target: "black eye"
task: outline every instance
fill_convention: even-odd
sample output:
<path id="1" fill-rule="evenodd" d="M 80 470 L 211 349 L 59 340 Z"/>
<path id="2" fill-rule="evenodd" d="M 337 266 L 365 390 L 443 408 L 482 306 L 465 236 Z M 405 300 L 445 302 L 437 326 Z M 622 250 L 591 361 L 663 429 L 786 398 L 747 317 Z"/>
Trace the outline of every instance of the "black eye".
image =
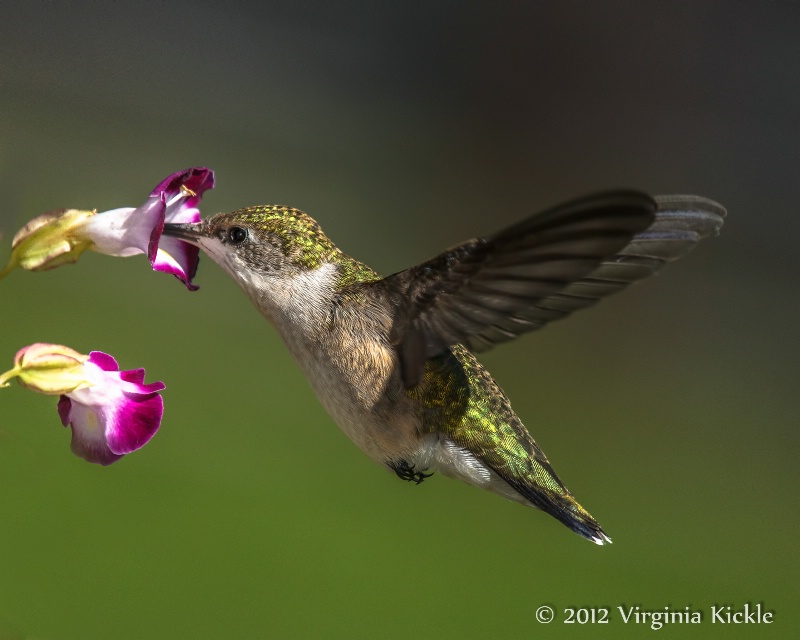
<path id="1" fill-rule="evenodd" d="M 234 226 L 229 229 L 228 234 L 228 238 L 232 244 L 240 244 L 246 240 L 248 235 L 247 230 L 240 227 Z"/>

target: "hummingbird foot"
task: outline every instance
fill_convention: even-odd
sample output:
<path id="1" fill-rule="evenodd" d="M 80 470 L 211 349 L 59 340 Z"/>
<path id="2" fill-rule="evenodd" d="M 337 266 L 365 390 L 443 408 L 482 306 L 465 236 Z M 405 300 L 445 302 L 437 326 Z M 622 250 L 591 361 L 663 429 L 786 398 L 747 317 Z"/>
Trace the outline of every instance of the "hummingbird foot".
<path id="1" fill-rule="evenodd" d="M 415 471 L 415 465 L 411 465 L 405 460 L 401 460 L 397 462 L 389 462 L 388 465 L 396 474 L 400 478 L 407 481 L 414 482 L 418 485 L 423 482 L 426 478 L 431 477 L 434 473 L 424 473 L 420 471 Z"/>

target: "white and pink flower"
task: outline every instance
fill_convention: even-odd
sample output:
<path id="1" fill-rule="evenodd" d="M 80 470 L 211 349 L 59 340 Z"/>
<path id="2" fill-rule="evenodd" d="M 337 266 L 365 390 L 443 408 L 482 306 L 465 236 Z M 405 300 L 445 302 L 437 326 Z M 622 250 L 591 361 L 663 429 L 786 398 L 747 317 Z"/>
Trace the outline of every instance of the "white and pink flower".
<path id="1" fill-rule="evenodd" d="M 198 206 L 204 192 L 214 187 L 214 172 L 200 166 L 170 175 L 153 190 L 147 200 L 139 207 L 120 208 L 102 212 L 66 209 L 46 213 L 32 220 L 17 233 L 12 243 L 12 253 L 8 265 L 0 273 L 0 278 L 17 266 L 29 270 L 45 270 L 76 261 L 84 250 L 89 249 L 112 256 L 124 257 L 144 253 L 150 261 L 153 269 L 173 274 L 191 290 L 198 288 L 191 283 L 197 269 L 199 248 L 176 238 L 162 236 L 164 223 L 195 223 L 201 220 Z"/>
<path id="2" fill-rule="evenodd" d="M 0 376 L 0 387 L 8 386 L 8 381 L 15 377 L 26 388 L 48 395 L 59 395 L 58 412 L 63 425 L 72 428 L 72 451 L 78 456 L 90 462 L 107 465 L 144 446 L 159 429 L 163 414 L 163 399 L 158 393 L 166 387 L 162 382 L 144 383 L 145 369 L 120 371 L 114 357 L 99 351 L 93 351 L 87 356 L 60 345 L 37 343 L 20 350 L 15 357 L 14 368 Z"/>

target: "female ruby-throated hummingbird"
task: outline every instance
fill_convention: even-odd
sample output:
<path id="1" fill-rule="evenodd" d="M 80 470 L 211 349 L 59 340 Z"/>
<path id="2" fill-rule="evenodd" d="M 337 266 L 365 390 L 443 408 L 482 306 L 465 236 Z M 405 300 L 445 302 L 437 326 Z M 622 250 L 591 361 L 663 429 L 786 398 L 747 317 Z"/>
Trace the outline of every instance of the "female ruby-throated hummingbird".
<path id="1" fill-rule="evenodd" d="M 196 224 L 166 224 L 163 232 L 198 245 L 236 281 L 262 313 L 275 326 L 327 411 L 346 435 L 372 459 L 394 471 L 400 478 L 420 483 L 434 471 L 495 492 L 507 498 L 542 509 L 579 534 L 599 544 L 611 541 L 596 520 L 574 499 L 511 407 L 508 398 L 472 354 L 546 325 L 654 273 L 666 263 L 687 253 L 700 239 L 718 233 L 726 210 L 711 200 L 693 196 L 652 197 L 635 191 L 615 191 L 580 199 L 535 215 L 494 235 L 465 242 L 424 263 L 384 278 L 338 249 L 310 216 L 285 206 L 257 206 L 215 216 Z"/>

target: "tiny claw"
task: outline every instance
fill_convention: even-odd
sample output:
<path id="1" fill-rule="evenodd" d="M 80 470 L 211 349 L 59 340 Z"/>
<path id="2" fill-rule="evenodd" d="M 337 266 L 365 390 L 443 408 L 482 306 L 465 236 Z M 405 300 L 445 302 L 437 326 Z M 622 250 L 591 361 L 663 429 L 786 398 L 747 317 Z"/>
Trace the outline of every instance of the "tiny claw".
<path id="1" fill-rule="evenodd" d="M 401 460 L 396 463 L 388 463 L 388 465 L 396 474 L 400 478 L 407 481 L 412 482 L 418 485 L 423 482 L 426 478 L 431 477 L 433 473 L 426 473 L 419 471 L 414 471 L 415 467 L 404 460 Z"/>

